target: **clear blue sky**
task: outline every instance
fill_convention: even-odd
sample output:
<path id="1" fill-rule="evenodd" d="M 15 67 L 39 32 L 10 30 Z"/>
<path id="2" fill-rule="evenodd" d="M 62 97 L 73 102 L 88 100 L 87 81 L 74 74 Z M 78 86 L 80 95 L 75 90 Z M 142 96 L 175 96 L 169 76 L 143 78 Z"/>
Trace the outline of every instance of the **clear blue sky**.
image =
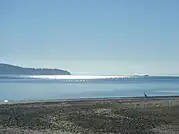
<path id="1" fill-rule="evenodd" d="M 10 63 L 30 67 L 44 67 L 63 68 L 68 70 L 75 74 L 87 73 L 88 74 L 131 74 L 135 73 L 164 74 L 179 74 L 179 0 L 0 0 L 0 62 Z"/>

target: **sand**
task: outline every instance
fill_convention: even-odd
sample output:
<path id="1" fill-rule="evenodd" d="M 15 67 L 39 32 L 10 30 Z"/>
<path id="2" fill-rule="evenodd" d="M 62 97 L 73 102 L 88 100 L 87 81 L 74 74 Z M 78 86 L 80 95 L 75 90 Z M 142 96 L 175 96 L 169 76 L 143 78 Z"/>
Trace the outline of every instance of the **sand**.
<path id="1" fill-rule="evenodd" d="M 112 134 L 137 133 L 173 133 L 171 134 L 179 133 L 179 97 L 175 96 L 165 96 L 163 97 L 154 97 L 144 98 L 140 97 L 128 98 L 115 98 L 95 99 L 59 100 L 39 101 L 35 101 L 15 102 L 9 101 L 0 105 L 0 133 L 4 134 L 5 133 L 9 134 L 14 133 L 21 134 L 40 134 L 44 133 L 49 134 L 91 134 L 114 133 Z"/>

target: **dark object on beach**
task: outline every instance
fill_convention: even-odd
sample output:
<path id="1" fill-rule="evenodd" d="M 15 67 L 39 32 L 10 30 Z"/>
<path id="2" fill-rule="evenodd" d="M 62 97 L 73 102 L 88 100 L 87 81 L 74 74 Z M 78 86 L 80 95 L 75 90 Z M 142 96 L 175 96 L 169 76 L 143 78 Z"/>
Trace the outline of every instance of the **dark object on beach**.
<path id="1" fill-rule="evenodd" d="M 144 91 L 144 95 L 146 99 L 148 97 L 146 93 Z"/>

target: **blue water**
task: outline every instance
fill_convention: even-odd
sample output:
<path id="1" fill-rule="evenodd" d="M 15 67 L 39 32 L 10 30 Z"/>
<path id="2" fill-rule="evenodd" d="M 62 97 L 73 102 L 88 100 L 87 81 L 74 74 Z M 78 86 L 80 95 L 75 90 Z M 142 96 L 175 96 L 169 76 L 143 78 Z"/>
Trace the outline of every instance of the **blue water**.
<path id="1" fill-rule="evenodd" d="M 143 96 L 144 91 L 150 96 L 176 95 L 179 95 L 179 77 L 156 77 L 158 76 L 152 77 L 151 76 L 145 77 L 141 77 L 113 78 L 101 79 L 103 78 L 89 79 L 61 79 L 34 79 L 27 77 L 6 77 L 2 76 L 4 77 L 0 77 L 0 100 L 6 100 L 4 99 L 13 100 L 38 100 L 61 99 L 65 99 L 84 98 L 119 97 L 130 97 Z"/>

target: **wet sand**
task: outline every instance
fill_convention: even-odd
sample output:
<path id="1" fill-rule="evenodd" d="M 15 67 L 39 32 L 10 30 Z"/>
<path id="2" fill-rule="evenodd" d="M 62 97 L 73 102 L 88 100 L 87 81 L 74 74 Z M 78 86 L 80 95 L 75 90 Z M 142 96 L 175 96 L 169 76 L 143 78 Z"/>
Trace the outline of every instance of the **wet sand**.
<path id="1" fill-rule="evenodd" d="M 64 100 L 35 101 L 17 102 L 11 102 L 5 103 L 0 105 L 0 134 L 8 133 L 7 134 L 13 133 L 20 134 L 28 134 L 32 133 L 36 134 L 40 134 L 44 133 L 49 134 L 74 134 L 78 133 L 85 134 L 92 134 L 113 133 L 117 134 L 132 133 L 157 133 L 155 134 L 162 133 L 160 134 L 166 133 L 179 134 L 179 96 L 167 96 L 159 97 L 151 97 L 145 98 L 141 97 L 119 98 L 107 98 L 103 99 L 99 98 L 95 99 L 86 99 Z"/>

